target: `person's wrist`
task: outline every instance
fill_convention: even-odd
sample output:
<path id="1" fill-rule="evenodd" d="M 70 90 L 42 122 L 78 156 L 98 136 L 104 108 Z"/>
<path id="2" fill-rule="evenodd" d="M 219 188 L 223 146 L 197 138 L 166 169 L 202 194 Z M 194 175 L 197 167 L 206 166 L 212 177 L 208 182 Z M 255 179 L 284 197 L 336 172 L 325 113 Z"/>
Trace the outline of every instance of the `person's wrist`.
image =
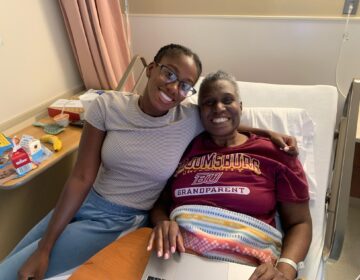
<path id="1" fill-rule="evenodd" d="M 40 252 L 46 254 L 50 254 L 50 253 L 52 249 L 52 245 L 47 242 L 43 239 L 39 241 L 37 249 Z"/>
<path id="2" fill-rule="evenodd" d="M 160 223 L 163 221 L 169 220 L 169 216 L 165 213 L 162 212 L 164 211 L 153 211 L 151 214 L 150 219 L 151 217 L 151 224 L 155 227 Z"/>
<path id="3" fill-rule="evenodd" d="M 280 264 L 275 267 L 275 268 L 282 273 L 285 278 L 285 279 L 290 280 L 295 280 L 297 276 L 297 273 L 292 269 L 294 268 L 286 266 L 286 264 Z"/>
<path id="4" fill-rule="evenodd" d="M 302 262 L 300 262 L 300 265 L 296 263 L 292 260 L 288 258 L 279 258 L 276 264 L 276 268 L 280 271 L 290 280 L 295 279 L 297 278 L 299 269 L 301 269 L 302 265 Z"/>
<path id="5" fill-rule="evenodd" d="M 289 280 L 297 280 L 296 278 L 296 274 L 294 277 L 290 271 L 290 273 L 285 271 L 277 266 L 273 267 L 280 273 L 281 273 L 282 277 L 282 279 Z"/>
<path id="6" fill-rule="evenodd" d="M 154 224 L 155 227 L 165 222 L 170 222 L 170 219 L 167 217 L 163 217 L 165 218 L 159 218 Z"/>

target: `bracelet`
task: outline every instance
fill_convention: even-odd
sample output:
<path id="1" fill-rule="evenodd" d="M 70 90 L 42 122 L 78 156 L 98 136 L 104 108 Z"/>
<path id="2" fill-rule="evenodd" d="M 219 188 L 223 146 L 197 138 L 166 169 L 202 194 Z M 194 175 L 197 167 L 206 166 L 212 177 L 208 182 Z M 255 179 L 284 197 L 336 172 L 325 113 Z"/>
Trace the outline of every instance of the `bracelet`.
<path id="1" fill-rule="evenodd" d="M 279 258 L 277 262 L 278 263 L 286 263 L 288 264 L 295 269 L 295 270 L 297 273 L 299 268 L 300 269 L 304 268 L 304 264 L 305 263 L 301 262 L 297 264 L 292 260 L 288 258 Z"/>

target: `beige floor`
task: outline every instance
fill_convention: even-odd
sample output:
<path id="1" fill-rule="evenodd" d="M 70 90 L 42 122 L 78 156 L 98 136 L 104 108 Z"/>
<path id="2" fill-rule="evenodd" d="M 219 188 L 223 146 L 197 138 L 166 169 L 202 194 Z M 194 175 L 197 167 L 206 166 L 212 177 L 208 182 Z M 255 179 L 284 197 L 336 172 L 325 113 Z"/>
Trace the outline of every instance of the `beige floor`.
<path id="1" fill-rule="evenodd" d="M 351 201 L 349 210 L 348 217 L 347 229 L 345 235 L 345 239 L 342 251 L 340 258 L 337 262 L 333 263 L 328 263 L 326 266 L 326 280 L 355 280 L 358 275 L 360 275 L 360 204 L 358 199 L 355 201 Z"/>

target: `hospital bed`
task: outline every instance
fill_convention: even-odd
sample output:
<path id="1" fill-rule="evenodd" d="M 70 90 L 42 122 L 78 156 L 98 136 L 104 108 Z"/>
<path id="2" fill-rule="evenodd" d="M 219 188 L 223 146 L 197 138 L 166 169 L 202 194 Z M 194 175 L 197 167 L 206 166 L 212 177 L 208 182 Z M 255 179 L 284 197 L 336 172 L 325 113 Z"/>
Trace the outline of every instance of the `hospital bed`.
<path id="1" fill-rule="evenodd" d="M 313 224 L 313 239 L 305 263 L 305 269 L 299 274 L 307 279 L 324 279 L 324 264 L 328 259 L 337 260 L 341 252 L 345 232 L 351 182 L 352 167 L 355 143 L 357 115 L 359 107 L 360 81 L 354 81 L 345 103 L 335 87 L 322 85 L 312 86 L 277 85 L 239 82 L 240 92 L 243 101 L 244 115 L 249 125 L 272 129 L 296 136 L 299 147 L 299 156 L 307 175 L 310 187 L 310 208 Z M 248 115 L 246 111 L 251 111 Z"/>
<path id="2" fill-rule="evenodd" d="M 298 142 L 299 150 L 299 158 L 303 165 L 306 172 L 310 187 L 310 208 L 313 224 L 313 236 L 311 246 L 305 261 L 305 267 L 300 273 L 300 277 L 310 280 L 320 280 L 325 278 L 324 265 L 329 259 L 336 260 L 340 257 L 345 232 L 348 208 L 356 133 L 357 120 L 360 98 L 360 80 L 354 80 L 347 95 L 346 99 L 339 93 L 335 87 L 326 85 L 284 85 L 244 82 L 238 82 L 243 108 L 242 123 L 255 127 L 267 128 L 295 136 Z M 128 79 L 133 78 L 134 70 L 141 62 L 141 66 L 134 84 L 134 92 L 138 89 L 145 71 L 146 63 L 144 58 L 135 55 L 119 84 L 117 90 L 121 91 Z M 191 97 L 196 103 L 197 95 Z M 201 82 L 201 78 L 197 85 Z"/>

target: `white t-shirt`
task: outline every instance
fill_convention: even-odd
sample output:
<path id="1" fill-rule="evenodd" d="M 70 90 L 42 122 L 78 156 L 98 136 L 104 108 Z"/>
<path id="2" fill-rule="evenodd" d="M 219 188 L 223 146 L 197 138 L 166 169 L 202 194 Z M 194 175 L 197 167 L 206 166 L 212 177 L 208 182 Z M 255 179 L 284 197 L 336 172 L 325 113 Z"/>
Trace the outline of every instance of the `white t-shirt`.
<path id="1" fill-rule="evenodd" d="M 101 151 L 101 165 L 94 186 L 95 190 L 106 199 L 115 203 L 138 209 L 147 210 L 151 208 L 165 185 L 167 180 L 175 170 L 182 155 L 191 140 L 203 130 L 196 105 L 185 99 L 179 106 L 170 110 L 166 115 L 159 117 L 151 117 L 140 110 L 138 103 L 139 95 L 131 93 L 117 92 L 106 92 L 93 101 L 85 117 L 86 121 L 98 129 L 107 132 Z"/>

